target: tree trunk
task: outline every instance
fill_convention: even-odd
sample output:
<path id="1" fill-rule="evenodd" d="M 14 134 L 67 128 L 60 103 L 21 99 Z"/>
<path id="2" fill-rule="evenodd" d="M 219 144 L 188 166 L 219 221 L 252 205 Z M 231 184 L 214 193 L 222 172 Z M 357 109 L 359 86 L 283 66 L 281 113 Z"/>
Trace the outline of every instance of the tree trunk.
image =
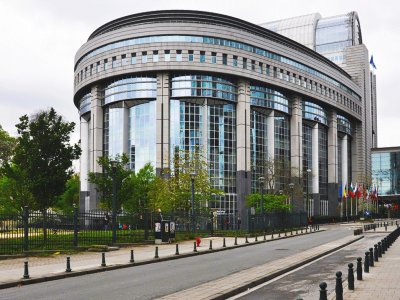
<path id="1" fill-rule="evenodd" d="M 43 209 L 42 211 L 43 221 L 43 227 L 42 225 L 43 233 L 43 240 L 45 244 L 47 241 L 47 209 Z"/>

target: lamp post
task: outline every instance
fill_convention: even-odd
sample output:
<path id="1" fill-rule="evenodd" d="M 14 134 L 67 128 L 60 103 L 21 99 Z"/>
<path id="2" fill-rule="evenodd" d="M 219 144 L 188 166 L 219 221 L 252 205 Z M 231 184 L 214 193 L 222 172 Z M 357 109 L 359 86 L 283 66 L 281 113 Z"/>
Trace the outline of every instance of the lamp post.
<path id="1" fill-rule="evenodd" d="M 264 200 L 263 196 L 264 192 L 264 182 L 265 178 L 263 177 L 259 177 L 260 189 L 260 193 L 261 197 L 260 202 L 260 211 L 263 216 L 264 213 Z"/>
<path id="2" fill-rule="evenodd" d="M 116 189 L 116 178 L 117 161 L 111 160 L 113 161 L 110 161 L 112 172 L 112 243 L 116 243 Z"/>
<path id="3" fill-rule="evenodd" d="M 311 173 L 311 169 L 307 169 L 306 172 L 306 206 L 307 218 L 309 215 L 309 173 Z"/>
<path id="4" fill-rule="evenodd" d="M 293 198 L 294 187 L 294 183 L 290 183 L 289 186 L 291 193 L 291 199 L 289 205 L 290 203 L 290 207 L 292 207 L 293 201 L 294 196 Z"/>
<path id="5" fill-rule="evenodd" d="M 196 174 L 195 172 L 191 172 L 190 174 L 191 184 L 191 207 L 192 227 L 192 231 L 195 232 L 195 204 L 194 200 L 195 194 L 194 181 Z"/>

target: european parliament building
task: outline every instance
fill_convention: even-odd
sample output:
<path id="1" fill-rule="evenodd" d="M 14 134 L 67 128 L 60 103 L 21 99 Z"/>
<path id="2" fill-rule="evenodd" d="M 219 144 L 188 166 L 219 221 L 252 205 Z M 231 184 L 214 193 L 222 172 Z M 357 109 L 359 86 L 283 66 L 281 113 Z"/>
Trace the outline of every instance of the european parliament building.
<path id="1" fill-rule="evenodd" d="M 128 167 L 137 171 L 150 161 L 159 174 L 171 165 L 175 149 L 192 151 L 197 148 L 203 149 L 208 161 L 210 178 L 212 186 L 225 192 L 224 196 L 214 203 L 212 209 L 235 215 L 246 215 L 245 196 L 260 189 L 260 177 L 269 176 L 265 161 L 275 161 L 291 170 L 289 176 L 277 171 L 271 192 L 287 191 L 290 183 L 301 189 L 294 204 L 295 210 L 303 210 L 304 201 L 303 192 L 309 191 L 310 200 L 309 215 L 337 215 L 340 198 L 338 191 L 341 183 L 360 181 L 371 173 L 371 148 L 376 146 L 377 137 L 376 120 L 376 76 L 370 72 L 368 51 L 363 42 L 359 19 L 356 12 L 338 16 L 323 18 L 318 13 L 259 25 L 229 16 L 201 11 L 169 10 L 140 13 L 120 18 L 103 25 L 94 31 L 76 54 L 74 70 L 74 102 L 79 111 L 81 123 L 81 209 L 94 209 L 98 207 L 98 197 L 95 186 L 88 182 L 88 172 L 102 173 L 102 169 L 97 163 L 98 157 L 126 153 L 130 159 Z"/>

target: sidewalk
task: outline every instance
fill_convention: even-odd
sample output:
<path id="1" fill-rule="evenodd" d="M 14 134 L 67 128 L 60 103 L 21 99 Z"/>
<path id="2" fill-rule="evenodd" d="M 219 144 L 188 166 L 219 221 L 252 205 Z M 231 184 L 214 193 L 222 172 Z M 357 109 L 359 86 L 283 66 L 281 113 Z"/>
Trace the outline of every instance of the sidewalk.
<path id="1" fill-rule="evenodd" d="M 24 261 L 29 261 L 29 274 L 31 279 L 36 279 L 40 280 L 40 278 L 65 274 L 66 264 L 66 257 L 70 255 L 71 263 L 72 275 L 79 271 L 101 269 L 101 253 L 97 252 L 85 252 L 77 254 L 69 255 L 62 254 L 45 257 L 34 257 L 10 259 L 0 261 L 0 286 L 9 283 L 21 282 L 24 271 Z M 152 262 L 156 261 L 155 257 L 155 247 L 158 246 L 158 254 L 160 259 L 176 258 L 176 244 L 165 244 L 161 245 L 142 245 L 129 248 L 122 248 L 119 250 L 105 253 L 107 267 L 112 266 L 125 266 L 130 264 L 130 251 L 134 249 L 134 257 L 135 263 L 139 263 Z M 203 238 L 199 247 L 197 248 L 198 254 L 210 252 L 209 247 L 211 239 L 214 251 L 223 249 L 223 237 L 211 237 L 209 238 Z M 179 252 L 181 256 L 193 254 L 193 240 L 179 242 Z M 245 238 L 237 238 L 238 247 L 254 244 L 256 239 L 253 237 L 248 239 L 249 244 L 245 244 Z M 234 247 L 234 237 L 226 237 L 226 249 Z M 290 231 L 286 237 L 282 233 L 280 238 L 291 238 Z M 266 241 L 272 240 L 271 235 L 266 235 Z M 263 242 L 263 236 L 258 236 L 258 242 Z M 279 239 L 276 233 L 273 240 Z M 295 230 L 292 235 L 295 236 Z"/>
<path id="2" fill-rule="evenodd" d="M 353 291 L 348 290 L 347 285 L 344 288 L 344 299 L 358 299 L 369 300 L 382 299 L 387 300 L 396 299 L 396 300 L 400 299 L 400 287 L 399 283 L 400 279 L 400 274 L 399 270 L 400 266 L 400 239 L 397 239 L 383 256 L 379 260 L 378 262 L 374 262 L 375 267 L 370 267 L 369 273 L 363 273 L 363 280 L 359 281 L 355 280 L 355 290 Z M 335 299 L 335 297 L 331 297 L 330 299 Z"/>

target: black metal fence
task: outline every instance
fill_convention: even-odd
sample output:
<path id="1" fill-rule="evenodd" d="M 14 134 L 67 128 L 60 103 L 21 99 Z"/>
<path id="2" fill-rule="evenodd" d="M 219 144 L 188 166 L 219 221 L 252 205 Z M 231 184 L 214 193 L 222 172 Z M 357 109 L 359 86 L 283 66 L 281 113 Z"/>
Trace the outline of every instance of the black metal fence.
<path id="1" fill-rule="evenodd" d="M 43 212 L 37 211 L 31 211 L 26 208 L 21 213 L 13 214 L 0 214 L 0 254 L 13 254 L 38 250 L 55 250 L 74 249 L 78 247 L 92 247 L 96 245 L 108 245 L 113 244 L 113 227 L 111 214 L 104 211 L 95 211 L 79 212 L 77 208 L 73 213 L 58 213 L 50 211 Z M 189 213 L 165 213 L 161 215 L 157 213 L 117 213 L 115 223 L 116 233 L 115 240 L 117 244 L 146 242 L 154 240 L 154 223 L 161 219 L 175 222 L 176 239 L 192 238 L 196 235 L 238 235 L 247 233 L 247 228 L 243 228 L 239 217 L 235 215 L 206 213 L 198 213 L 193 219 Z M 260 215 L 250 216 L 249 223 L 249 228 L 250 233 L 298 227 L 306 225 L 306 214 L 267 213 L 262 216 Z"/>

